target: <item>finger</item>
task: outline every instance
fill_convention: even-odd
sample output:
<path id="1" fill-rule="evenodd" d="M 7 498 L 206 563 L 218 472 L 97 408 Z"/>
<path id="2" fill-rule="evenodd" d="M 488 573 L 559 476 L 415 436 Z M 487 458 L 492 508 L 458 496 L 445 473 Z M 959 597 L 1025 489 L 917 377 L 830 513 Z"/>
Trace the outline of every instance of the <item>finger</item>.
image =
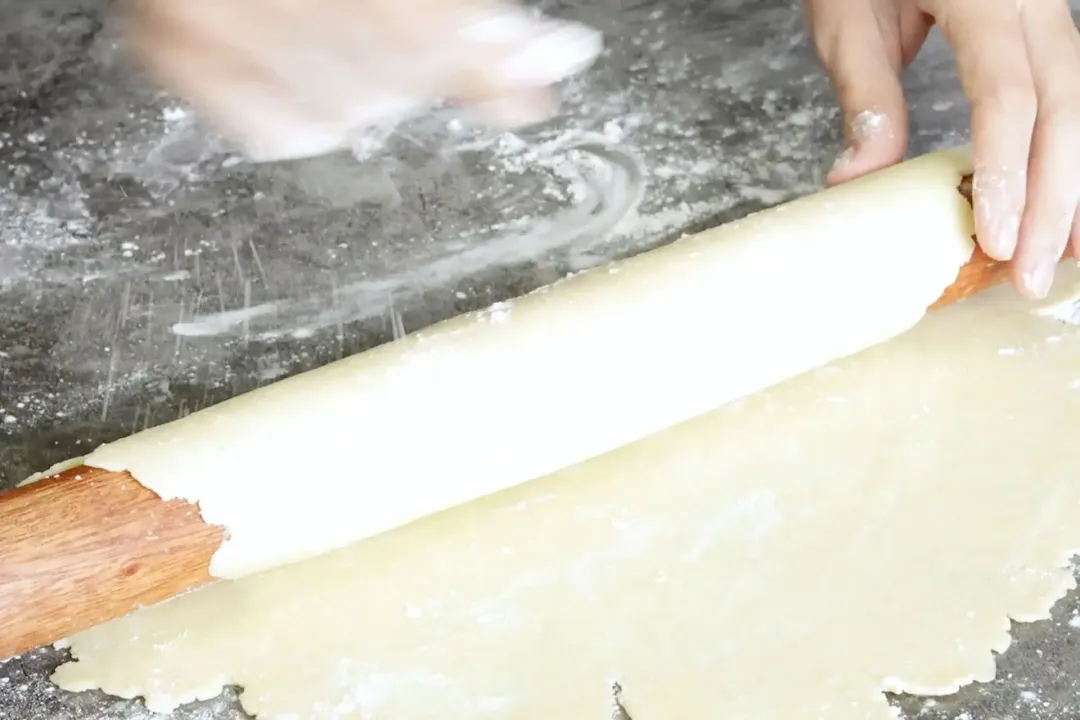
<path id="1" fill-rule="evenodd" d="M 1021 13 L 1038 104 L 1038 110 L 1029 163 L 1028 192 L 1013 267 L 1014 278 L 1029 296 L 1041 298 L 1048 294 L 1058 262 L 1067 248 L 1080 200 L 1080 138 L 1076 131 L 1080 118 L 1080 50 L 1069 7 L 1064 0 L 1043 0 L 1038 3 L 1028 3 Z"/>
<path id="2" fill-rule="evenodd" d="M 152 32 L 141 35 L 134 43 L 149 46 L 143 54 L 149 69 L 172 90 L 191 100 L 216 129 L 239 146 L 248 159 L 257 162 L 293 159 L 323 154 L 347 147 L 350 122 L 341 112 L 318 112 L 312 103 L 303 102 L 277 77 L 230 48 L 210 44 L 204 36 L 197 34 L 177 33 L 174 26 L 167 36 Z"/>
<path id="3" fill-rule="evenodd" d="M 603 50 L 602 36 L 598 31 L 578 23 L 528 16 L 517 7 L 504 7 L 498 23 L 489 20 L 463 28 L 457 33 L 464 45 L 457 51 L 462 63 L 450 88 L 450 96 L 456 100 L 474 103 L 503 100 L 509 96 L 531 99 L 529 104 L 551 104 L 540 99 L 548 94 L 535 92 L 551 87 L 590 66 Z"/>
<path id="4" fill-rule="evenodd" d="M 499 129 L 512 129 L 546 121 L 555 116 L 559 106 L 559 98 L 552 88 L 541 88 L 506 93 L 499 96 L 479 101 L 474 101 L 466 104 L 469 113 L 479 121 Z"/>
<path id="5" fill-rule="evenodd" d="M 193 3 L 180 9 L 171 3 L 134 0 L 124 6 L 128 42 L 152 75 L 172 91 L 190 100 L 217 129 L 238 145 L 250 159 L 258 161 L 284 159 L 321 154 L 345 146 L 347 128 L 329 121 L 334 115 L 329 112 L 313 113 L 313 104 L 300 102 L 279 77 L 254 61 L 241 43 L 228 43 L 207 27 L 206 4 Z"/>
<path id="6" fill-rule="evenodd" d="M 129 6 L 129 38 L 153 74 L 169 88 L 191 100 L 216 129 L 238 145 L 250 161 L 265 162 L 311 157 L 354 147 L 370 130 L 384 131 L 417 110 L 423 102 L 402 92 L 390 91 L 370 79 L 370 64 L 354 66 L 318 40 L 321 20 L 287 15 L 274 12 L 280 4 L 268 2 L 257 8 L 238 0 L 223 4 L 193 0 L 180 4 L 150 0 L 135 0 Z M 294 28 L 291 38 L 282 28 Z M 292 56 L 303 60 L 290 63 Z"/>
<path id="7" fill-rule="evenodd" d="M 1035 91 L 1015 0 L 949 0 L 936 3 L 939 9 L 934 15 L 956 52 L 960 78 L 972 106 L 972 143 L 974 159 L 973 195 L 977 237 L 983 250 L 996 260 L 1009 260 L 1015 252 L 1026 195 L 1028 159 L 1037 106 Z"/>
<path id="8" fill-rule="evenodd" d="M 1071 255 L 1073 259 L 1080 261 L 1080 208 L 1074 218 L 1070 232 L 1070 239 Z"/>
<path id="9" fill-rule="evenodd" d="M 901 160 L 906 150 L 908 135 L 907 109 L 900 78 L 902 63 L 898 24 L 892 22 L 895 18 L 882 18 L 875 14 L 878 3 L 864 1 L 832 0 L 813 4 L 811 22 L 819 54 L 828 73 L 843 113 L 845 129 L 845 148 L 827 178 L 829 184 L 842 183 Z"/>

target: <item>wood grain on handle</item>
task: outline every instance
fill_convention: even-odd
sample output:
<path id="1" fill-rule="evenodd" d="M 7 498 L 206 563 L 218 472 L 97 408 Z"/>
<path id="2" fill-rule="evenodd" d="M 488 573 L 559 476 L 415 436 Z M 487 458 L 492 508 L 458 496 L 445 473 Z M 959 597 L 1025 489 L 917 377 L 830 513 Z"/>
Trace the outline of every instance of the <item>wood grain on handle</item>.
<path id="1" fill-rule="evenodd" d="M 1009 264 L 994 260 L 987 256 L 980 248 L 976 247 L 975 251 L 967 264 L 961 268 L 956 281 L 943 292 L 942 296 L 928 309 L 936 310 L 995 286 L 1007 280 L 1009 271 Z"/>
<path id="2" fill-rule="evenodd" d="M 225 538 L 224 529 L 204 523 L 195 505 L 177 500 L 164 501 L 124 472 L 112 472 L 83 466 L 0 495 L 0 660 L 57 641 L 78 632 L 211 582 L 209 562 Z M 943 307 L 1006 280 L 1009 264 L 996 262 L 978 250 L 932 308 Z M 970 200 L 970 185 L 967 181 L 959 190 Z"/>
<path id="3" fill-rule="evenodd" d="M 82 466 L 0 495 L 0 660 L 61 640 L 75 633 L 210 582 L 209 561 L 225 538 L 224 529 L 204 523 L 196 506 L 180 500 L 165 501 L 123 472 L 118 473 Z"/>
<path id="4" fill-rule="evenodd" d="M 929 309 L 933 310 L 941 308 L 990 288 L 1003 282 L 1008 279 L 1010 264 L 991 259 L 976 245 L 973 255 L 967 264 L 961 268 L 956 280 Z M 972 203 L 972 178 L 970 175 L 963 178 L 958 188 L 960 193 L 968 203 Z"/>

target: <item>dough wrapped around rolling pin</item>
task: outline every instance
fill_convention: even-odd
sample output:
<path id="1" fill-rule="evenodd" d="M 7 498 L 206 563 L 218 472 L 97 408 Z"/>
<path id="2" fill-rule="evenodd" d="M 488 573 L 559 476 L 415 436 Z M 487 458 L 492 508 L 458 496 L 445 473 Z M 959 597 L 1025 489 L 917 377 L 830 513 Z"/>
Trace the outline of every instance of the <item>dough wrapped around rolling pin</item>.
<path id="1" fill-rule="evenodd" d="M 228 535 L 209 565 L 213 577 L 235 578 L 319 554 L 586 460 L 749 394 L 887 340 L 911 328 L 953 283 L 974 254 L 972 208 L 957 189 L 972 167 L 966 151 L 946 151 L 923 156 L 848 184 L 767 210 L 624 261 L 579 274 L 518 299 L 436 325 L 370 351 L 282 381 L 102 447 L 84 459 L 86 466 L 126 472 L 166 500 L 181 498 L 197 504 L 206 523 L 223 526 Z"/>
<path id="2" fill-rule="evenodd" d="M 347 544 L 577 463 L 904 332 L 931 308 L 970 296 L 1004 279 L 1008 269 L 972 248 L 968 155 L 945 151 L 928 156 L 539 290 L 527 297 L 443 323 L 381 348 L 256 391 L 180 420 L 103 447 L 90 456 L 54 466 L 14 492 L 0 493 L 0 658 L 21 653 L 225 577 L 238 577 Z"/>

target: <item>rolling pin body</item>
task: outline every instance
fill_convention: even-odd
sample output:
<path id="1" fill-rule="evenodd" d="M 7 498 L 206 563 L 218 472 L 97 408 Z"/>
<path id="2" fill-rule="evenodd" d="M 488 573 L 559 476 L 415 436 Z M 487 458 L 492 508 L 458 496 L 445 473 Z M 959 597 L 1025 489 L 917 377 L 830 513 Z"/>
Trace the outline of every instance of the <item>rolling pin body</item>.
<path id="1" fill-rule="evenodd" d="M 0 495 L 0 660 L 62 639 L 88 628 L 211 582 L 210 561 L 225 539 L 225 529 L 204 523 L 197 506 L 180 500 L 164 501 L 129 474 L 81 466 Z M 931 309 L 943 307 L 1004 281 L 1009 265 L 995 262 L 978 250 Z"/>

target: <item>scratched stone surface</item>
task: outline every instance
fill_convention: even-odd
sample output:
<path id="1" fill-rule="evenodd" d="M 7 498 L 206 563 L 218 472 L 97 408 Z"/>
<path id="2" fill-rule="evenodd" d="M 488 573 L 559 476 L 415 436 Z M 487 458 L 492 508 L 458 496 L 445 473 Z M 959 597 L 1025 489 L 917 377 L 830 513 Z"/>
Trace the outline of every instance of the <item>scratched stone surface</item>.
<path id="1" fill-rule="evenodd" d="M 184 104 L 157 91 L 131 65 L 105 0 L 0 0 L 0 488 L 10 487 L 29 474 L 105 442 L 389 340 L 400 333 L 531 290 L 566 274 L 615 259 L 817 189 L 840 144 L 837 113 L 829 88 L 813 57 L 797 0 L 549 0 L 542 5 L 553 14 L 581 19 L 605 31 L 609 48 L 595 69 L 566 85 L 564 111 L 556 121 L 516 134 L 484 132 L 441 110 L 398 129 L 383 150 L 361 160 L 347 153 L 311 161 L 252 166 L 199 125 Z M 933 720 L 1079 718 L 1080 619 L 1074 594 L 1059 603 L 1052 621 L 1014 627 L 1015 644 L 1000 660 L 999 679 L 945 699 L 895 698 L 905 715 Z M 46 678 L 62 655 L 45 648 L 0 664 L 0 720 L 150 718 L 140 702 L 56 690 Z M 915 154 L 967 141 L 967 111 L 950 53 L 936 35 L 908 74 Z M 176 720 L 241 718 L 233 689 L 175 712 Z"/>

